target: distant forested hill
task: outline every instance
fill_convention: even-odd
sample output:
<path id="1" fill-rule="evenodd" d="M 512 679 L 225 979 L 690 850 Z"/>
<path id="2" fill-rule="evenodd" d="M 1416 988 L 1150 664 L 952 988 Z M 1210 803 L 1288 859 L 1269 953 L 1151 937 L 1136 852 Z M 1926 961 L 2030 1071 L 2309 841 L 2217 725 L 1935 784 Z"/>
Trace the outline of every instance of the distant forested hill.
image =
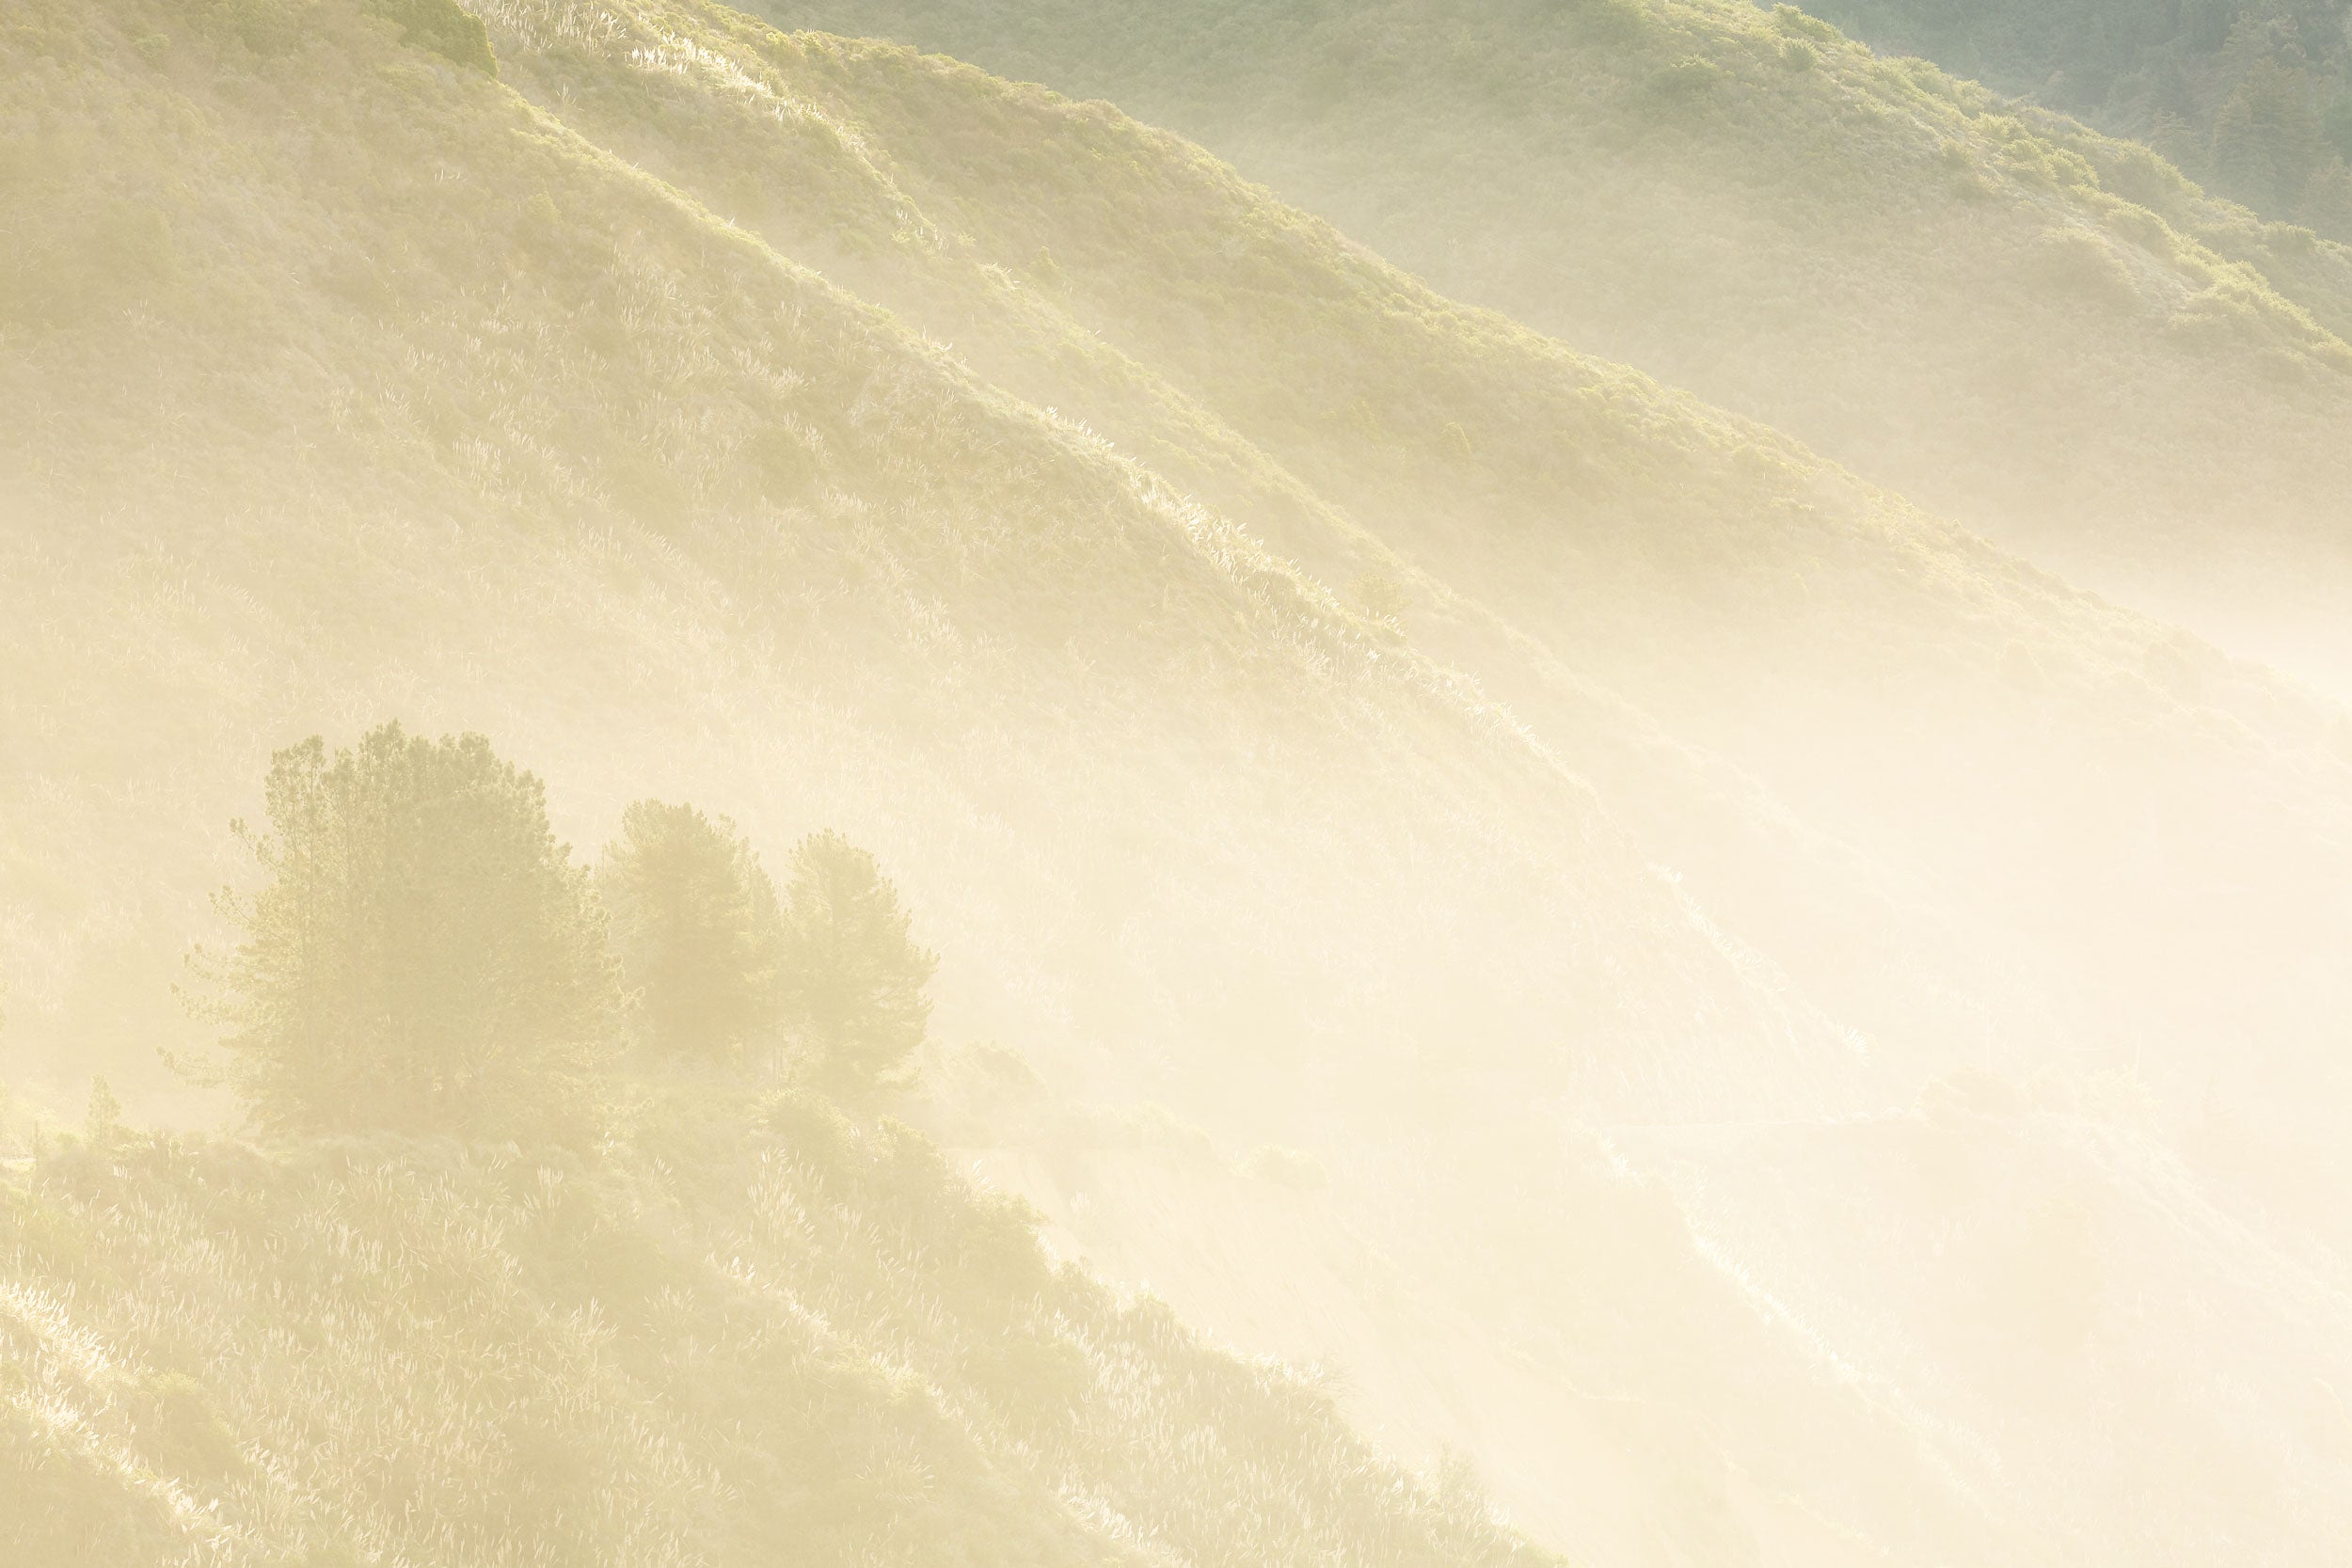
<path id="1" fill-rule="evenodd" d="M 2083 118 L 2112 133 L 2144 140 L 2217 192 L 2271 217 L 2303 223 L 2334 239 L 2352 241 L 2352 10 L 2344 0 L 2004 0 L 1961 6 L 1931 0 L 1818 0 L 1805 8 L 1887 52 L 1923 55 L 1952 71 Z"/>

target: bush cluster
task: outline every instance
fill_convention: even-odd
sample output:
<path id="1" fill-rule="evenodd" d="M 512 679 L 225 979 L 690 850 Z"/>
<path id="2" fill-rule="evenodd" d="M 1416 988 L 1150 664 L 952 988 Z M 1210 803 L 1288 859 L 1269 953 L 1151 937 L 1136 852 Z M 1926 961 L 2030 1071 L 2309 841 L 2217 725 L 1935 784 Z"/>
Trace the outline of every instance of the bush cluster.
<path id="1" fill-rule="evenodd" d="M 266 783 L 266 829 L 235 825 L 263 876 L 258 890 L 220 895 L 236 945 L 199 965 L 212 983 L 199 1004 L 226 1024 L 227 1073 L 259 1127 L 275 1133 L 383 1130 L 577 1142 L 597 1128 L 603 1071 L 628 1048 L 654 1059 L 793 1069 L 854 1098 L 892 1083 L 925 1037 L 934 957 L 913 942 L 908 912 L 870 855 L 828 831 L 797 847 L 782 897 L 734 825 L 690 806 L 637 801 L 594 876 L 551 833 L 540 781 L 499 757 L 481 735 L 426 739 L 389 722 L 333 755 L 317 736 L 277 753 Z"/>

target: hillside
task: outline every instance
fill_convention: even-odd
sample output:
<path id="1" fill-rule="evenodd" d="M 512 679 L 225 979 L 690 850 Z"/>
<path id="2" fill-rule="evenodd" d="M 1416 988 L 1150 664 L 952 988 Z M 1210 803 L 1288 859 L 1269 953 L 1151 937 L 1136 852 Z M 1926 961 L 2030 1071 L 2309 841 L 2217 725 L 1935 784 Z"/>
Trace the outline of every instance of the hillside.
<path id="1" fill-rule="evenodd" d="M 2347 732 L 2335 710 L 2164 628 L 2120 614 L 1836 471 L 1783 439 L 1434 294 L 1174 141 L 1100 112 L 890 49 L 775 36 L 684 7 L 649 9 L 590 47 L 547 44 L 542 9 L 515 1 L 490 11 L 508 81 L 776 246 L 877 299 L 1029 403 L 1068 409 L 1343 593 L 1384 579 L 1405 594 L 1401 643 L 1472 673 L 1588 783 L 1649 855 L 1690 876 L 1708 914 L 1785 968 L 1831 1015 L 1918 1046 L 1944 1034 L 1956 990 L 2028 1059 L 2053 1047 L 2130 1037 L 2141 1055 L 2240 1027 L 2305 1063 L 2333 1006 L 2261 954 L 2323 951 L 2344 917 L 2320 858 L 2339 852 Z M 1682 1092 L 1782 1093 L 1741 1075 L 1713 1051 Z M 854 159 L 820 152 L 816 182 L 795 119 L 854 129 Z M 2270 825 L 2238 812 L 2249 796 L 2293 803 Z"/>
<path id="2" fill-rule="evenodd" d="M 477 727 L 548 781 L 556 823 L 586 858 L 644 796 L 704 803 L 770 847 L 837 825 L 890 864 L 942 957 L 932 1087 L 907 1114 L 1039 1202 L 1112 1280 L 1152 1283 L 1246 1351 L 1336 1362 L 1339 1402 L 1412 1465 L 1442 1437 L 1545 1544 L 1601 1561 L 2140 1561 L 2192 1542 L 2211 1562 L 2309 1559 L 2345 1516 L 2327 1413 L 2248 1438 L 2280 1506 L 2203 1491 L 2231 1402 L 2299 1411 L 2292 1368 L 2334 1368 L 2324 1323 L 2344 1291 L 2340 1139 L 2352 755 L 2341 709 L 2173 628 L 2097 599 L 1759 425 L 1432 289 L 1165 132 L 906 49 L 775 31 L 717 5 L 490 0 L 480 38 L 405 4 L 34 0 L 2 35 L 10 250 L 0 337 L 0 780 L 1 1073 L 58 1103 L 103 1070 L 144 1120 L 219 1120 L 152 1063 L 201 1039 L 170 990 L 185 942 L 219 935 L 205 895 L 242 874 L 230 836 L 275 747 L 401 717 L 419 732 Z M 157 1187 L 94 1187 L 83 1229 L 130 1248 L 196 1159 L 341 1196 L 340 1150 L 256 1158 L 201 1142 L 130 1159 Z M 504 1218 L 501 1154 L 355 1150 Z M 2016 1303 L 2016 1258 L 2093 1256 L 2109 1288 Z M 986 1432 L 938 1450 L 957 1509 L 1001 1452 Z M 953 1063 L 1026 1058 L 1025 1121 Z M 1077 1484 L 1049 1458 L 1015 1488 L 1026 1522 Z M 2324 361 L 2328 342 L 2261 295 L 2249 320 Z M 663 1236 L 723 1222 L 664 1196 L 644 1223 Z M 667 1183 L 642 1148 L 587 1183 Z M 2213 1336 L 2289 1352 L 2216 1362 Z"/>
<path id="3" fill-rule="evenodd" d="M 1556 1038 L 1558 996 L 1592 996 L 1614 1046 L 1586 1059 L 1674 1061 L 1685 1093 L 1787 1092 L 1791 1080 L 1710 1026 L 1650 1034 L 1636 986 L 1563 972 L 1656 974 L 1655 997 L 1742 985 L 1641 863 L 1674 865 L 1733 932 L 1870 1034 L 1932 1040 L 1956 990 L 2028 1055 L 2051 1037 L 2192 1039 L 2250 1018 L 2285 1062 L 2333 995 L 2300 957 L 2329 942 L 2343 766 L 2328 711 L 2038 578 L 1760 433 L 1422 291 L 1176 146 L 1104 117 L 883 51 L 764 40 L 707 13 L 667 10 L 542 53 L 523 6 L 489 12 L 506 79 L 558 103 L 592 142 L 488 84 L 393 63 L 343 101 L 320 85 L 309 150 L 246 133 L 242 166 L 118 123 L 109 157 L 179 159 L 170 324 L 91 356 L 87 325 L 24 333 L 14 372 L 45 387 L 41 447 L 20 446 L 22 515 L 87 517 L 71 550 L 25 531 L 24 669 L 22 732 L 63 770 L 148 755 L 177 778 L 216 778 L 211 810 L 101 830 L 83 802 L 27 797 L 28 844 L 166 831 L 149 863 L 169 864 L 239 809 L 231 784 L 293 724 L 342 725 L 429 692 L 417 722 L 475 722 L 614 807 L 613 759 L 580 733 L 654 725 L 644 785 L 676 794 L 703 768 L 774 779 L 745 818 L 869 826 L 941 909 L 1020 908 L 1025 952 L 991 921 L 965 960 L 998 976 L 1050 969 L 1062 1028 L 1186 1054 L 1201 1036 L 1296 1049 L 1297 1025 L 1349 1035 L 1357 955 L 1403 944 L 1427 974 L 1480 975 L 1497 1041 Z M 1262 930 L 1317 929 L 1329 918 L 1311 864 L 1428 889 L 1359 914 L 1470 897 L 1483 917 L 1453 931 L 1331 933 L 1322 996 L 1139 1007 L 1093 916 L 1110 909 L 1220 964 L 1243 963 L 1222 888 L 1254 875 Z M 207 876 L 192 867 L 176 895 L 86 892 L 81 915 L 21 917 L 59 956 L 46 995 L 84 975 L 134 1054 L 172 1006 L 64 950 L 168 951 Z M 1009 847 L 1032 821 L 1117 818 L 1007 885 L 946 823 L 961 817 Z M 1427 603 L 1405 641 L 1323 595 L 1371 572 Z M 1213 819 L 1258 834 L 1171 886 L 1154 837 Z M 108 735 L 144 666 L 199 733 Z M 1504 922 L 1480 840 L 1517 834 L 1517 863 L 1554 868 Z M 1602 861 L 1559 838 L 1552 792 L 1595 812 L 1564 767 L 1605 790 Z M 309 237 L 266 293 L 238 261 L 239 226 Z M 793 265 L 796 252 L 965 356 L 961 368 Z M 162 438 L 109 391 L 136 380 L 205 422 Z M 1422 647 L 1507 695 L 1541 749 L 1486 718 Z M 1267 780 L 1319 781 L 1320 800 L 1241 784 L 1227 764 L 1280 731 Z M 342 85 L 332 55 L 245 57 L 260 80 Z M 1389 849 L 1451 816 L 1485 824 L 1410 870 Z M 1442 753 L 1481 725 L 1503 772 L 1468 784 Z M 1298 578 L 1175 499 L 1197 495 L 1309 571 Z M 976 1027 L 1036 1039 L 1043 1019 L 975 994 Z M 1400 1046 L 1454 981 L 1436 978 L 1376 1029 Z M 1078 409 L 1152 467 L 1131 466 L 1039 408 Z M 228 128 L 248 116 L 230 78 L 183 102 Z M 1065 750 L 1087 758 L 1046 806 L 1030 769 Z M 1124 802 L 1174 800 L 1169 778 L 1202 795 L 1147 831 Z M 799 193 L 724 229 L 727 190 Z M 1788 1004 L 1751 989 L 1741 1002 L 1771 1039 Z M 189 509 L 160 534 L 137 499 L 166 492 Z M 367 163 L 329 182 L 313 165 L 367 142 Z M 1062 279 L 1049 293 L 1010 275 L 1043 253 Z M 685 184 L 691 198 L 607 160 L 598 144 Z M 2233 814 L 2248 793 L 2284 803 L 2263 824 Z M 501 222 L 512 249 L 447 244 Z M 1118 244 L 1122 208 L 1161 248 Z M 1157 881 L 1151 905 L 1086 903 Z M 287 529 L 325 495 L 335 526 Z M 2150 821 L 2163 848 L 2099 828 Z M 2245 980 L 2214 990 L 2213 943 Z M 206 711 L 207 685 L 255 728 Z"/>
<path id="4" fill-rule="evenodd" d="M 2239 1559 L 2252 1537 L 2294 1538 L 2324 1561 L 2346 1514 L 2339 1464 L 2347 1429 L 2312 1370 L 2341 1366 L 2345 1275 L 2238 1217 L 2215 1172 L 2259 1160 L 2245 1125 L 2219 1117 L 2176 1151 L 2131 1107 L 2132 1084 L 2047 1074 L 2022 1087 L 1981 1077 L 1943 1084 L 1911 1106 L 1818 1121 L 1767 1117 L 1587 1130 L 1523 1122 L 1459 1085 L 1431 1085 L 1422 1120 L 1323 1168 L 1277 1148 L 1234 1157 L 1184 1137 L 951 1080 L 942 1092 L 986 1114 L 946 1117 L 941 1132 L 986 1179 L 1036 1203 L 1058 1249 L 1112 1277 L 1149 1280 L 1187 1317 L 1239 1343 L 1346 1370 L 1351 1410 L 1392 1446 L 1437 1438 L 1471 1456 L 1514 1520 L 1589 1561 L 1863 1564 L 1924 1560 L 2052 1563 Z M 2332 1207 L 2316 1183 L 2302 1193 L 2307 1213 Z"/>
<path id="5" fill-rule="evenodd" d="M 787 1096 L 746 1117 L 673 1091 L 649 1103 L 632 1141 L 595 1161 L 387 1141 L 266 1154 L 231 1143 L 96 1128 L 0 1175 L 0 1554 L 18 1568 L 162 1563 L 769 1562 L 914 1564 L 1533 1564 L 1549 1560 L 1494 1527 L 1468 1494 L 1448 1494 L 1367 1451 L 1324 1397 L 1288 1372 L 1214 1351 L 1155 1300 L 1124 1298 L 1047 1257 L 1019 1205 L 965 1189 L 907 1129 L 854 1126 L 821 1100 Z"/>
<path id="6" fill-rule="evenodd" d="M 767 13 L 783 24 L 887 37 L 1120 108 L 1185 135 L 1435 285 L 1787 432 L 1849 468 L 2108 595 L 2350 692 L 2352 666 L 2338 610 L 2352 577 L 2343 529 L 2347 460 L 2337 435 L 2352 413 L 2352 251 L 2208 198 L 2160 158 L 1921 63 L 1881 57 L 1801 12 L 1729 0 L 1589 0 L 1565 8 L 1397 0 L 1375 7 L 1230 8 L 1029 0 L 944 7 L 928 0 L 772 0 Z"/>
<path id="7" fill-rule="evenodd" d="M 1314 579 L 1067 418 L 1006 395 L 912 331 L 553 120 L 493 79 L 451 69 L 358 14 L 326 7 L 279 53 L 183 34 L 151 66 L 136 9 L 21 62 L 52 126 L 45 167 L 77 195 L 24 204 L 49 253 L 104 248 L 120 210 L 167 236 L 168 270 L 124 277 L 71 270 L 117 293 L 23 318 L 8 342 L 7 398 L 44 418 L 8 423 L 8 728 L 26 759 L 8 784 L 14 1038 L 119 1072 L 188 1032 L 160 975 L 233 866 L 222 825 L 246 811 L 261 759 L 304 728 L 341 734 L 394 710 L 420 729 L 477 725 L 564 787 L 559 822 L 592 845 L 636 796 L 710 798 L 763 836 L 831 822 L 875 845 L 946 921 L 967 1027 L 1049 1041 L 1073 1067 L 1114 1044 L 1118 1082 L 1213 1042 L 1290 1071 L 1303 1017 L 1340 1036 L 1470 987 L 1492 995 L 1500 1053 L 1551 1034 L 1535 1021 L 1573 996 L 1630 1053 L 1787 1036 L 1783 1003 L 1732 967 L 1572 773 L 1454 673 L 1396 645 Z M 1384 1003 L 1364 1003 L 1361 978 L 1404 950 L 1424 958 Z M 1235 976 L 1238 990 L 1203 997 L 1176 979 L 1195 963 Z M 1364 1036 L 1384 1061 L 1410 1054 L 1395 1021 Z M 1700 1037 L 1681 1015 L 1692 994 L 1722 1009 Z M 1247 980 L 1252 954 L 1273 949 L 1281 970 Z M 820 176 L 847 143 L 817 139 Z"/>

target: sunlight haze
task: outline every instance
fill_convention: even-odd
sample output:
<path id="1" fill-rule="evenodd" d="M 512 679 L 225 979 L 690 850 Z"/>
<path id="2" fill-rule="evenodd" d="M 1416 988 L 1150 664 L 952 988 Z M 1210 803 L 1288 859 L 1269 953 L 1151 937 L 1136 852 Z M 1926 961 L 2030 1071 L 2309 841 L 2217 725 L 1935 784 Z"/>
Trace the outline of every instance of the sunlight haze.
<path id="1" fill-rule="evenodd" d="M 0 0 L 0 1568 L 896 1567 L 2221 1568 L 2352 1561 L 2352 14 L 2345 0 Z"/>

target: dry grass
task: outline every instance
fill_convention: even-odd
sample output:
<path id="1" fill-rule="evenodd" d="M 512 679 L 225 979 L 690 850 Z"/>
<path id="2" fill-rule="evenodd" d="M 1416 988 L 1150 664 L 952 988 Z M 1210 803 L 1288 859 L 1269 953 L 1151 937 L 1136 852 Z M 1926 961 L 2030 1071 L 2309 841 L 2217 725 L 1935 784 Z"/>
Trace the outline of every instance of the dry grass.
<path id="1" fill-rule="evenodd" d="M 590 1162 L 502 1149 L 384 1142 L 259 1152 L 232 1144 L 113 1132 L 55 1148 L 0 1191 L 0 1486 L 10 1497 L 0 1545 L 23 1568 L 89 1562 L 490 1564 L 766 1562 L 971 1564 L 1502 1564 L 1545 1560 L 1362 1446 L 1321 1398 L 1279 1366 L 1242 1361 L 1204 1345 L 1152 1299 L 1125 1299 L 1044 1258 L 1019 1206 L 969 1192 L 903 1127 L 855 1128 L 821 1101 L 785 1098 L 751 1120 L 658 1092 L 633 1140 Z"/>

